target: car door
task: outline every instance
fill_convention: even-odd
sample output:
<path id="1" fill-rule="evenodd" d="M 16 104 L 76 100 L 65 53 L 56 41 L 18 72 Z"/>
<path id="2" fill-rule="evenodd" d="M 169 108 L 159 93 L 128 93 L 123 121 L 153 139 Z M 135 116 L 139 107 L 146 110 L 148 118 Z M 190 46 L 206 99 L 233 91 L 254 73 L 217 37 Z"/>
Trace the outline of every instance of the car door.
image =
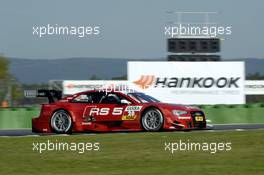
<path id="1" fill-rule="evenodd" d="M 125 108 L 126 110 L 127 104 L 122 104 L 121 101 L 121 96 L 116 93 L 108 93 L 104 95 L 98 104 L 94 104 L 86 107 L 86 111 L 85 113 L 89 116 L 94 118 L 96 122 L 97 121 L 121 121 Z"/>
<path id="2" fill-rule="evenodd" d="M 90 92 L 86 93 L 80 94 L 72 99 L 70 103 L 71 103 L 69 109 L 70 107 L 70 110 L 77 118 L 78 119 L 86 118 L 89 117 L 89 112 L 91 108 L 97 107 L 98 104 L 104 94 L 100 92 Z"/>

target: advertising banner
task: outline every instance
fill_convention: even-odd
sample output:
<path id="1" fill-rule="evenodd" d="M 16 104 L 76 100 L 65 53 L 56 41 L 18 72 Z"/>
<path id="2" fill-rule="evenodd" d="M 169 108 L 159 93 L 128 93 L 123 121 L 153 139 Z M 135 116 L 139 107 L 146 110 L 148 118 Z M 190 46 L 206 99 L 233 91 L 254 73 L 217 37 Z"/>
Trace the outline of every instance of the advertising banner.
<path id="1" fill-rule="evenodd" d="M 103 89 L 112 88 L 110 89 L 121 87 L 123 88 L 127 86 L 127 81 L 111 80 L 86 80 L 67 80 L 63 81 L 63 94 L 65 95 L 69 95 L 89 90 L 99 89 Z"/>
<path id="2" fill-rule="evenodd" d="M 245 104 L 244 84 L 245 74 L 244 62 L 128 62 L 128 79 L 130 83 L 130 87 L 144 92 L 157 98 L 164 102 L 186 104 Z"/>
<path id="3" fill-rule="evenodd" d="M 245 83 L 245 94 L 248 95 L 264 95 L 264 81 L 262 80 L 246 80 Z"/>

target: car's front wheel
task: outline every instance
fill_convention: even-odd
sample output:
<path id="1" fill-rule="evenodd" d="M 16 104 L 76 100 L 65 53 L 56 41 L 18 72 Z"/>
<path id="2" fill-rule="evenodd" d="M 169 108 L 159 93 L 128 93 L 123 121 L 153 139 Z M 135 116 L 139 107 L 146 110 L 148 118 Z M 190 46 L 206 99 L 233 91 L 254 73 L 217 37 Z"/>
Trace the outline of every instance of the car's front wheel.
<path id="1" fill-rule="evenodd" d="M 164 118 L 162 114 L 159 109 L 154 108 L 150 108 L 152 109 L 149 109 L 145 112 L 144 113 L 141 119 L 141 121 L 143 128 L 147 131 L 157 131 L 161 130 L 163 126 Z"/>
<path id="2" fill-rule="evenodd" d="M 60 110 L 56 111 L 52 116 L 51 119 L 50 123 L 51 121 L 51 126 L 53 130 L 57 133 L 70 133 L 72 124 L 72 120 L 70 115 L 66 111 L 62 110 Z"/>

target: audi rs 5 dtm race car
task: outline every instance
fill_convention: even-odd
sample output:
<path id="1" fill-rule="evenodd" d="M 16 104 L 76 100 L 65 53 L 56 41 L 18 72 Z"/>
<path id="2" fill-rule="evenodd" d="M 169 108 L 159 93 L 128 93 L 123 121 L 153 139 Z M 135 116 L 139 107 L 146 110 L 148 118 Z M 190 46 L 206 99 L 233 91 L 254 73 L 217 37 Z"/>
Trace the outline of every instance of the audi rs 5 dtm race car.
<path id="1" fill-rule="evenodd" d="M 35 132 L 54 132 L 59 133 L 82 132 L 92 132 L 123 131 L 151 131 L 170 130 L 193 129 L 201 129 L 206 128 L 206 120 L 204 112 L 196 107 L 187 106 L 163 103 L 150 96 L 140 92 L 119 92 L 113 90 L 105 92 L 98 90 L 87 91 L 75 94 L 61 99 L 61 94 L 59 91 L 51 90 L 40 90 L 36 92 L 38 97 L 48 97 L 50 103 L 46 104 L 43 104 L 38 118 L 32 118 L 32 130 Z"/>

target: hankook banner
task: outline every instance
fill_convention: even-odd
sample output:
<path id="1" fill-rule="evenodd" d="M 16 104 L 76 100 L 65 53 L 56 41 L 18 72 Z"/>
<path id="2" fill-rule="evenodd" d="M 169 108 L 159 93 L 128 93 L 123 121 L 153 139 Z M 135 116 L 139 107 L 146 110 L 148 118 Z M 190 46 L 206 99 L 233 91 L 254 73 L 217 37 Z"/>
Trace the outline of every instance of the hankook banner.
<path id="1" fill-rule="evenodd" d="M 245 73 L 244 66 L 244 62 L 128 62 L 128 79 L 130 83 L 130 88 L 137 89 L 157 98 L 164 102 L 186 104 L 245 104 L 244 85 Z"/>

